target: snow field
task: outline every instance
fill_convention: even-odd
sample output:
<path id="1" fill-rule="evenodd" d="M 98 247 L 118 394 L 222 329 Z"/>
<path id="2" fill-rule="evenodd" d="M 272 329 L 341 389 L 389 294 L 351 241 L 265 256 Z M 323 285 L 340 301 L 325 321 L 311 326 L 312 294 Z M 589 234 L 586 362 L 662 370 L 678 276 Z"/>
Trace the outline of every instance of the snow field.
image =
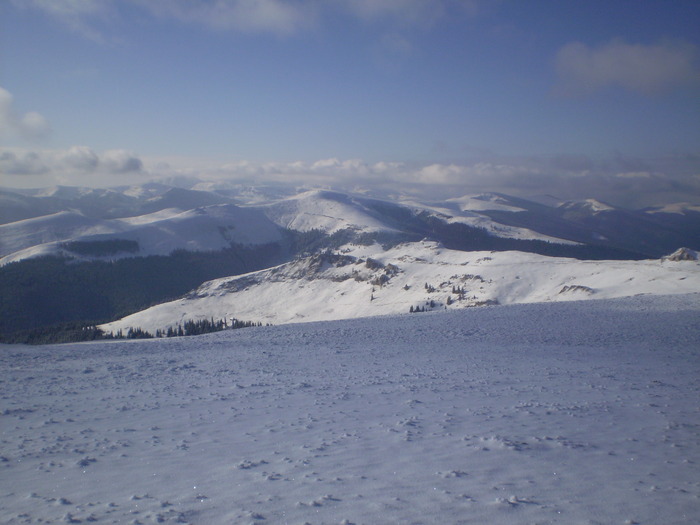
<path id="1" fill-rule="evenodd" d="M 140 328 L 151 333 L 181 324 L 188 320 L 236 318 L 241 320 L 275 324 L 321 321 L 408 313 L 411 306 L 429 308 L 432 300 L 436 309 L 459 309 L 484 304 L 504 304 L 613 298 L 647 294 L 680 294 L 700 292 L 700 264 L 696 261 L 677 262 L 660 260 L 632 261 L 584 261 L 519 252 L 465 252 L 446 249 L 432 241 L 402 244 L 385 252 L 381 246 L 346 245 L 338 253 L 355 258 L 354 264 L 325 264 L 318 269 L 310 263 L 314 258 L 303 259 L 269 270 L 207 282 L 188 297 L 161 304 L 100 327 L 107 331 L 128 333 L 129 328 Z M 368 269 L 368 258 L 396 268 L 385 284 L 377 285 L 372 282 L 388 273 L 385 268 Z M 451 291 L 457 286 L 466 292 L 461 299 Z M 435 289 L 426 290 L 426 283 Z"/>
<path id="2" fill-rule="evenodd" d="M 194 251 L 215 251 L 230 247 L 232 243 L 253 245 L 277 242 L 282 238 L 279 230 L 261 211 L 251 208 L 238 207 L 230 204 L 218 204 L 186 210 L 167 208 L 144 215 L 114 219 L 94 219 L 74 211 L 65 211 L 46 216 L 18 221 L 0 225 L 0 265 L 40 255 L 65 255 L 64 243 L 74 241 L 88 241 L 129 240 L 139 242 L 139 256 L 167 255 L 178 249 Z M 134 256 L 127 253 L 120 256 Z"/>
<path id="3" fill-rule="evenodd" d="M 0 346 L 2 449 L 0 485 L 0 521 L 7 523 L 73 522 L 122 523 L 502 523 L 653 523 L 690 524 L 700 516 L 700 415 L 697 408 L 700 389 L 700 296 L 692 295 L 491 307 L 441 313 L 245 329 L 197 337 L 139 341 L 120 341 L 40 347 Z"/>

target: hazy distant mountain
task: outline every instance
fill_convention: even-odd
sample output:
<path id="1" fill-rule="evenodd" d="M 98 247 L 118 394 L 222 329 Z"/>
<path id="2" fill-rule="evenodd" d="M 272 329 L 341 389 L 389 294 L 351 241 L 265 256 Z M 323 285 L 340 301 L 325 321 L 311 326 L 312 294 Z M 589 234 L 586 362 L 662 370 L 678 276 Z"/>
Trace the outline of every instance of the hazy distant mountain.
<path id="1" fill-rule="evenodd" d="M 543 234 L 588 245 L 612 247 L 637 253 L 647 257 L 659 257 L 683 246 L 700 247 L 700 212 L 695 211 L 695 207 L 689 206 L 683 207 L 683 213 L 667 213 L 656 210 L 626 210 L 592 199 L 580 201 L 566 201 L 554 206 L 547 205 L 521 199 L 509 198 L 511 205 L 522 207 L 522 211 L 508 212 L 500 210 L 486 210 L 481 212 L 497 222 L 514 226 L 530 228 Z"/>
<path id="2" fill-rule="evenodd" d="M 414 199 L 384 200 L 326 190 L 305 191 L 290 196 L 288 191 L 245 187 L 222 189 L 199 182 L 198 188 L 208 187 L 211 191 L 177 188 L 158 183 L 111 189 L 57 187 L 40 190 L 1 191 L 2 222 L 0 226 L 0 254 L 4 263 L 45 254 L 72 255 L 65 248 L 66 243 L 104 241 L 119 239 L 139 242 L 139 250 L 109 254 L 113 257 L 167 254 L 176 249 L 209 251 L 221 249 L 233 243 L 253 244 L 280 240 L 268 221 L 282 229 L 302 232 L 317 231 L 330 235 L 345 232 L 348 237 L 402 241 L 426 238 L 442 242 L 454 249 L 520 250 L 553 255 L 601 258 L 628 258 L 659 257 L 683 246 L 700 249 L 700 206 L 680 205 L 644 210 L 624 210 L 592 199 L 544 204 L 494 193 L 469 195 L 440 202 L 419 202 Z"/>
<path id="3" fill-rule="evenodd" d="M 64 211 L 49 215 L 0 225 L 0 237 L 3 241 L 0 250 L 1 261 L 6 263 L 42 255 L 58 255 L 82 259 L 126 257 L 154 255 L 168 255 L 177 249 L 204 252 L 221 250 L 235 244 L 255 245 L 281 241 L 281 230 L 267 219 L 261 211 L 251 208 L 241 208 L 231 204 L 217 204 L 183 211 L 179 208 L 165 208 L 143 215 L 118 219 L 97 219 L 76 211 Z M 115 241 L 131 241 L 135 249 L 127 251 L 87 251 L 81 248 L 90 245 L 107 247 Z M 167 205 L 173 203 L 166 198 Z"/>

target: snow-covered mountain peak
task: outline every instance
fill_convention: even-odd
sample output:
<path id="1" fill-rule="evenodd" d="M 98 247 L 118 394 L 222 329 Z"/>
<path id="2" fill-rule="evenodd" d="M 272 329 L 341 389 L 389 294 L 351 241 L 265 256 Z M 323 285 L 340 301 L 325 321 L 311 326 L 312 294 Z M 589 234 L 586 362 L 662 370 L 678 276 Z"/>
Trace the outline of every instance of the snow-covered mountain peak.
<path id="1" fill-rule="evenodd" d="M 328 189 L 248 186 L 222 181 L 209 184 L 199 182 L 188 189 L 155 182 L 109 189 L 58 187 L 42 190 L 4 191 L 0 193 L 0 223 L 7 225 L 40 216 L 43 231 L 55 234 L 22 238 L 26 223 L 4 229 L 0 243 L 17 247 L 13 260 L 19 260 L 30 254 L 54 253 L 49 245 L 31 250 L 30 238 L 55 242 L 110 240 L 117 238 L 139 242 L 140 249 L 123 256 L 168 255 L 167 249 L 218 250 L 233 242 L 250 243 L 259 233 L 267 241 L 278 238 L 280 228 L 301 232 L 315 231 L 310 237 L 341 232 L 344 239 L 381 239 L 386 245 L 426 237 L 442 241 L 459 250 L 510 249 L 580 257 L 638 258 L 646 256 L 657 258 L 684 245 L 697 250 L 697 207 L 681 205 L 653 210 L 634 211 L 615 208 L 598 200 L 572 201 L 553 207 L 499 193 L 479 193 L 436 202 L 402 196 L 378 198 Z M 76 223 L 76 229 L 65 229 L 66 220 L 57 212 L 66 212 L 103 222 L 101 231 L 90 231 Z M 328 245 L 337 246 L 340 235 L 328 241 Z M 167 242 L 158 236 L 154 228 L 160 228 Z M 153 227 L 149 233 L 144 230 L 149 224 Z M 99 239 L 93 235 L 112 235 Z"/>
<path id="2" fill-rule="evenodd" d="M 700 205 L 696 205 L 686 202 L 681 203 L 674 203 L 661 206 L 654 207 L 644 210 L 646 213 L 651 214 L 664 213 L 668 214 L 687 215 L 689 212 L 700 213 Z"/>
<path id="3" fill-rule="evenodd" d="M 369 209 L 363 204 L 362 200 L 343 193 L 325 190 L 310 190 L 294 196 L 286 198 L 264 207 L 267 216 L 274 222 L 284 228 L 300 231 L 320 230 L 329 234 L 348 229 L 359 231 L 397 231 L 381 220 L 377 213 Z"/>
<path id="4" fill-rule="evenodd" d="M 121 191 L 124 195 L 140 199 L 154 198 L 168 191 L 171 187 L 164 184 L 151 182 L 139 185 L 134 185 L 122 188 Z"/>
<path id="5" fill-rule="evenodd" d="M 605 211 L 611 211 L 615 209 L 613 206 L 607 204 L 595 199 L 587 199 L 585 202 L 591 210 L 596 212 Z"/>
<path id="6" fill-rule="evenodd" d="M 677 249 L 674 253 L 662 258 L 662 260 L 677 262 L 686 261 L 694 261 L 696 262 L 700 260 L 698 252 L 694 250 L 684 247 Z"/>
<path id="7" fill-rule="evenodd" d="M 523 208 L 514 205 L 506 198 L 502 195 L 494 193 L 483 193 L 472 195 L 466 195 L 458 198 L 450 199 L 446 202 L 457 204 L 461 211 L 489 211 L 493 210 L 502 211 L 523 211 Z"/>
<path id="8" fill-rule="evenodd" d="M 41 198 L 45 198 L 52 197 L 66 199 L 72 199 L 83 195 L 90 189 L 79 187 L 57 186 L 45 188 L 37 190 L 33 193 L 33 196 Z"/>
<path id="9" fill-rule="evenodd" d="M 586 200 L 574 201 L 567 201 L 561 204 L 560 207 L 566 209 L 574 211 L 584 211 L 595 214 L 602 212 L 614 211 L 616 208 L 610 205 L 595 199 L 584 199 Z"/>
<path id="10" fill-rule="evenodd" d="M 195 207 L 217 204 L 222 204 L 231 202 L 228 198 L 213 193 L 179 188 L 175 187 L 171 187 L 164 192 L 146 200 L 147 206 L 155 210 L 166 207 L 176 207 L 184 210 L 191 209 Z"/>

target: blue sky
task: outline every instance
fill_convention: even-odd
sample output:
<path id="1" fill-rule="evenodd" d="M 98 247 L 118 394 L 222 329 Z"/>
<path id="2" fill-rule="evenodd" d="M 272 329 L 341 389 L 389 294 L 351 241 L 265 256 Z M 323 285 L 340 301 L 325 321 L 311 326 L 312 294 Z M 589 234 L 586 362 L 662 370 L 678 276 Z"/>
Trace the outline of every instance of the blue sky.
<path id="1" fill-rule="evenodd" d="M 630 204 L 686 198 L 700 203 L 700 5 L 697 1 L 319 0 L 11 0 L 0 5 L 0 132 L 4 186 L 37 186 L 51 183 L 109 185 L 180 175 L 258 182 L 282 181 L 336 186 L 425 185 L 450 193 L 487 189 L 523 194 L 558 191 L 565 198 L 593 196 Z"/>

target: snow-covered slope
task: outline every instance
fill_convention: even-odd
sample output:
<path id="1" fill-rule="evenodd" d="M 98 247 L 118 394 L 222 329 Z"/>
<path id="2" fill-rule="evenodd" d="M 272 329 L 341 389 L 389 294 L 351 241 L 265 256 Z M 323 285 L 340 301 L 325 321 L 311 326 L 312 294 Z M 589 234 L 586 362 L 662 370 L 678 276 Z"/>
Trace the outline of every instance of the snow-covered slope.
<path id="1" fill-rule="evenodd" d="M 90 343 L 43 347 L 5 346 L 0 353 L 2 451 L 0 461 L 0 523 L 331 524 L 635 524 L 689 525 L 700 517 L 700 458 L 698 396 L 700 389 L 700 302 L 697 295 L 479 308 L 444 313 L 244 329 L 188 338 Z"/>
<path id="2" fill-rule="evenodd" d="M 343 230 L 352 230 L 360 232 L 382 232 L 399 233 L 403 231 L 413 231 L 411 222 L 416 214 L 427 214 L 447 223 L 459 223 L 483 230 L 494 236 L 510 239 L 537 240 L 566 244 L 576 244 L 569 241 L 541 234 L 529 229 L 501 224 L 481 213 L 488 210 L 511 211 L 523 211 L 510 203 L 505 196 L 493 194 L 484 194 L 469 196 L 438 203 L 422 203 L 415 200 L 402 200 L 396 203 L 336 192 L 315 190 L 282 199 L 264 207 L 269 218 L 282 227 L 299 231 L 320 230 L 330 234 Z M 404 223 L 399 219 L 403 215 Z"/>
<path id="3" fill-rule="evenodd" d="M 264 207 L 267 216 L 277 224 L 285 228 L 299 231 L 320 230 L 330 234 L 346 229 L 361 231 L 398 231 L 385 223 L 379 214 L 367 208 L 362 199 L 352 197 L 346 194 L 330 191 L 312 190 L 292 197 L 286 198 Z"/>
<path id="4" fill-rule="evenodd" d="M 26 219 L 54 213 L 60 211 L 61 207 L 55 206 L 44 199 L 18 193 L 14 191 L 4 190 L 0 189 L 0 224 L 5 224 Z"/>
<path id="5" fill-rule="evenodd" d="M 207 251 L 220 250 L 234 244 L 255 245 L 276 242 L 281 239 L 280 230 L 259 210 L 224 204 L 207 206 L 184 211 L 177 208 L 165 208 L 150 214 L 120 219 L 94 219 L 77 212 L 61 212 L 51 215 L 0 225 L 0 265 L 32 256 L 54 254 L 60 254 L 74 256 L 66 246 L 67 242 L 86 242 L 124 240 L 138 242 L 139 252 L 120 254 L 124 256 L 166 255 L 177 249 L 196 251 Z"/>
<path id="6" fill-rule="evenodd" d="M 42 245 L 53 245 L 57 242 L 96 235 L 112 234 L 123 230 L 120 224 L 113 221 L 90 218 L 76 211 L 64 211 L 53 214 L 0 225 L 0 256 L 3 257 L 19 251 L 34 247 L 38 248 Z"/>
<path id="7" fill-rule="evenodd" d="M 131 194 L 123 188 L 107 189 L 101 189 L 82 187 L 73 187 L 57 186 L 50 188 L 42 188 L 34 190 L 19 190 L 30 205 L 26 210 L 10 206 L 10 215 L 17 215 L 16 219 L 36 217 L 45 214 L 45 210 L 63 211 L 74 210 L 94 218 L 103 219 L 140 214 L 140 199 Z M 142 187 L 153 191 L 157 187 L 164 191 L 168 188 L 161 185 L 147 184 Z"/>
<path id="8" fill-rule="evenodd" d="M 278 324 L 408 313 L 411 308 L 433 310 L 455 309 L 481 305 L 613 298 L 645 294 L 674 294 L 700 291 L 700 263 L 693 261 L 676 262 L 665 260 L 631 261 L 582 261 L 515 252 L 464 252 L 445 249 L 433 242 L 402 244 L 385 252 L 378 246 L 349 246 L 337 253 L 326 253 L 300 259 L 269 270 L 208 282 L 184 298 L 156 306 L 103 326 L 106 331 L 128 330 L 131 326 L 154 332 L 188 320 L 237 318 L 242 320 Z"/>
<path id="9" fill-rule="evenodd" d="M 507 211 L 523 211 L 523 208 L 511 202 L 507 196 L 493 193 L 485 193 L 474 195 L 467 195 L 457 198 L 447 200 L 448 203 L 455 204 L 462 211 L 468 211 L 475 212 L 492 210 Z"/>
<path id="10" fill-rule="evenodd" d="M 168 188 L 167 190 L 148 199 L 141 205 L 141 211 L 146 213 L 167 208 L 178 208 L 184 210 L 215 205 L 227 204 L 231 202 L 228 198 L 214 193 L 183 189 L 181 188 Z M 131 189 L 132 193 L 136 189 L 132 187 Z"/>
<path id="11" fill-rule="evenodd" d="M 134 228 L 122 234 L 120 238 L 138 241 L 144 247 L 143 254 L 167 254 L 176 249 L 185 249 L 193 251 L 209 251 L 222 249 L 233 244 L 257 245 L 278 241 L 281 237 L 279 229 L 258 210 L 239 207 L 229 204 L 200 207 L 171 215 L 165 210 L 146 216 L 123 219 L 119 222 L 130 225 Z"/>
<path id="12" fill-rule="evenodd" d="M 675 203 L 667 205 L 649 208 L 643 211 L 650 214 L 666 213 L 670 214 L 685 215 L 689 213 L 700 213 L 700 205 L 693 205 L 689 203 Z"/>
<path id="13" fill-rule="evenodd" d="M 569 211 L 574 211 L 584 213 L 598 214 L 598 213 L 610 211 L 614 211 L 615 207 L 597 200 L 595 199 L 587 199 L 580 201 L 567 201 L 559 205 L 559 208 Z"/>
<path id="14" fill-rule="evenodd" d="M 581 244 L 577 242 L 542 234 L 528 228 L 508 225 L 497 222 L 483 213 L 495 210 L 513 212 L 523 210 L 507 204 L 503 198 L 494 195 L 486 200 L 486 196 L 479 195 L 475 197 L 468 197 L 447 201 L 445 203 L 423 204 L 413 201 L 403 201 L 402 204 L 417 213 L 427 213 L 448 224 L 463 224 L 486 232 L 493 237 L 508 239 L 543 241 L 549 243 L 572 245 Z"/>
<path id="15" fill-rule="evenodd" d="M 233 215 L 237 236 L 244 239 L 258 238 L 261 224 L 271 222 L 282 228 L 303 232 L 314 230 L 330 235 L 342 230 L 344 237 L 381 238 L 386 244 L 428 238 L 462 250 L 520 250 L 585 258 L 626 258 L 659 257 L 685 245 L 699 250 L 700 216 L 692 205 L 673 206 L 636 212 L 622 209 L 591 199 L 547 205 L 496 193 L 471 195 L 435 202 L 428 202 L 399 194 L 390 199 L 326 190 L 307 190 L 294 194 L 292 187 L 260 188 L 192 181 L 192 188 L 180 188 L 158 183 L 108 189 L 58 187 L 36 190 L 0 191 L 0 252 L 5 258 L 0 264 L 42 254 L 63 253 L 61 243 L 85 240 L 95 234 L 106 235 L 105 241 L 130 231 L 124 239 L 139 242 L 140 251 L 121 254 L 127 256 L 168 253 L 170 249 L 217 250 L 224 246 L 231 222 L 213 211 L 207 217 L 189 218 L 197 226 L 186 226 L 186 215 L 223 207 Z M 248 216 L 232 209 L 235 204 L 249 211 Z M 274 238 L 267 223 L 263 239 Z M 67 214 L 71 215 L 72 226 L 67 225 Z M 239 218 L 252 222 L 243 225 Z M 186 214 L 176 219 L 177 212 Z"/>

